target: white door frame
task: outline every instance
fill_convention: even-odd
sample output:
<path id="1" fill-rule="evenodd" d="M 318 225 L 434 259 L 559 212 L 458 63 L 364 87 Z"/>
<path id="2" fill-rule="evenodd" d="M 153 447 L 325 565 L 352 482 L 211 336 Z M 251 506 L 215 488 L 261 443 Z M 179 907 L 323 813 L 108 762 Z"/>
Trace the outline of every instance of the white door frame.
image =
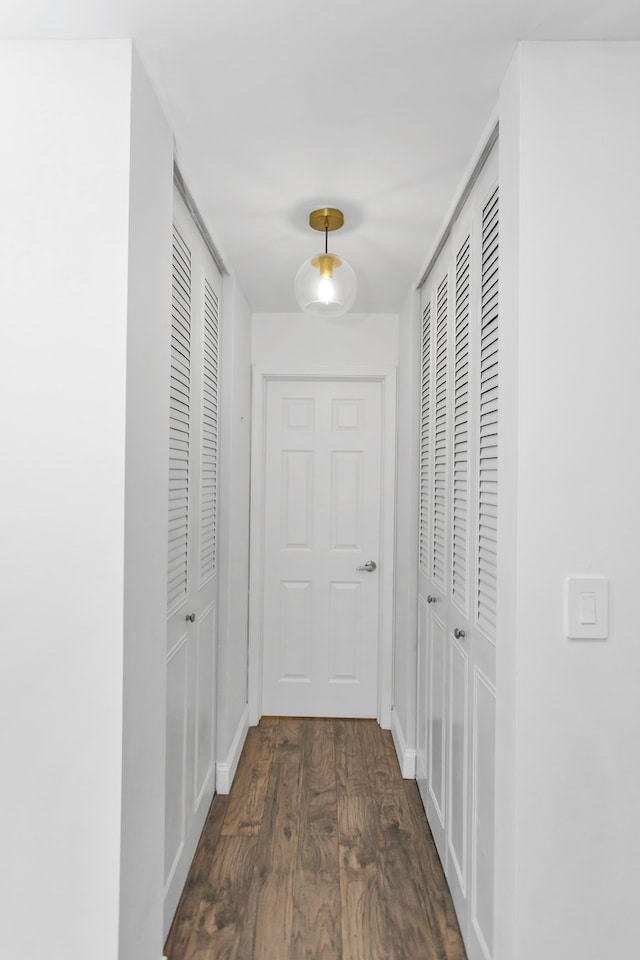
<path id="1" fill-rule="evenodd" d="M 294 380 L 300 382 L 318 381 L 379 382 L 382 387 L 382 425 L 381 528 L 379 620 L 378 721 L 383 728 L 390 729 L 393 682 L 393 616 L 395 573 L 395 513 L 396 449 L 396 369 L 350 373 L 340 372 L 305 373 L 280 371 L 266 372 L 254 367 L 252 371 L 251 507 L 249 593 L 248 692 L 249 724 L 257 724 L 262 714 L 263 599 L 265 492 L 266 392 L 269 381 Z"/>

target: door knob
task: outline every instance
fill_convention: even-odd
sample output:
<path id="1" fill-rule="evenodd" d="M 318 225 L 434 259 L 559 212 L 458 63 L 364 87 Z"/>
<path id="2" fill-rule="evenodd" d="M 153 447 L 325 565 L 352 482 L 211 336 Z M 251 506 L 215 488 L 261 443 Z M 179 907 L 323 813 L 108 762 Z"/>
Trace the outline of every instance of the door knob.
<path id="1" fill-rule="evenodd" d="M 195 613 L 190 613 L 192 614 L 186 615 L 186 621 L 191 622 L 191 623 L 195 622 L 196 617 Z"/>
<path id="2" fill-rule="evenodd" d="M 427 600 L 427 602 L 428 604 L 435 603 L 437 599 L 437 597 L 430 595 L 428 595 Z"/>
<path id="3" fill-rule="evenodd" d="M 376 563 L 372 560 L 368 561 L 362 566 L 356 568 L 357 571 L 362 571 L 371 572 L 375 571 L 376 567 Z"/>
<path id="4" fill-rule="evenodd" d="M 465 631 L 455 627 L 454 631 L 454 635 L 456 639 L 463 639 L 465 636 Z"/>

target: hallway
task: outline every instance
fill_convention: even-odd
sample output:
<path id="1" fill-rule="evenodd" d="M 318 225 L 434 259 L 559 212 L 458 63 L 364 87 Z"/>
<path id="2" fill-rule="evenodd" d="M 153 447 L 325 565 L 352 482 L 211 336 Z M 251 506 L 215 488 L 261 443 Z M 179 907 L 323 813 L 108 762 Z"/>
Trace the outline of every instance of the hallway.
<path id="1" fill-rule="evenodd" d="M 263 718 L 258 727 L 250 728 L 230 795 L 214 800 L 165 949 L 168 960 L 463 960 L 466 956 L 438 856 L 432 842 L 415 782 L 401 779 L 390 734 L 373 721 Z"/>

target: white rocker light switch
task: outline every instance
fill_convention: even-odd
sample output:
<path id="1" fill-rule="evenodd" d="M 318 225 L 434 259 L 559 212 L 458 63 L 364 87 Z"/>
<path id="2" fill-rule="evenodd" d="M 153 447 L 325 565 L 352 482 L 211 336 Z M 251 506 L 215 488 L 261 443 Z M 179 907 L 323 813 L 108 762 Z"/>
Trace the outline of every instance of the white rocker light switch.
<path id="1" fill-rule="evenodd" d="M 571 639 L 608 639 L 608 581 L 605 577 L 589 578 L 573 578 L 567 578 L 566 593 L 566 634 Z"/>

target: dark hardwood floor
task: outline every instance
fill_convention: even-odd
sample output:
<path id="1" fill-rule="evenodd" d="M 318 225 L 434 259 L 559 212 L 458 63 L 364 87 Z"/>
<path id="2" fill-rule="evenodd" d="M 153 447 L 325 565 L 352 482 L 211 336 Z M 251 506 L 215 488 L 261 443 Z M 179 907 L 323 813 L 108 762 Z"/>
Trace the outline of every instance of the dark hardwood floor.
<path id="1" fill-rule="evenodd" d="M 214 800 L 165 949 L 168 960 L 466 960 L 451 900 L 414 781 L 402 781 L 390 734 L 372 721 L 263 718 L 258 727 L 250 728 L 230 795 Z"/>

